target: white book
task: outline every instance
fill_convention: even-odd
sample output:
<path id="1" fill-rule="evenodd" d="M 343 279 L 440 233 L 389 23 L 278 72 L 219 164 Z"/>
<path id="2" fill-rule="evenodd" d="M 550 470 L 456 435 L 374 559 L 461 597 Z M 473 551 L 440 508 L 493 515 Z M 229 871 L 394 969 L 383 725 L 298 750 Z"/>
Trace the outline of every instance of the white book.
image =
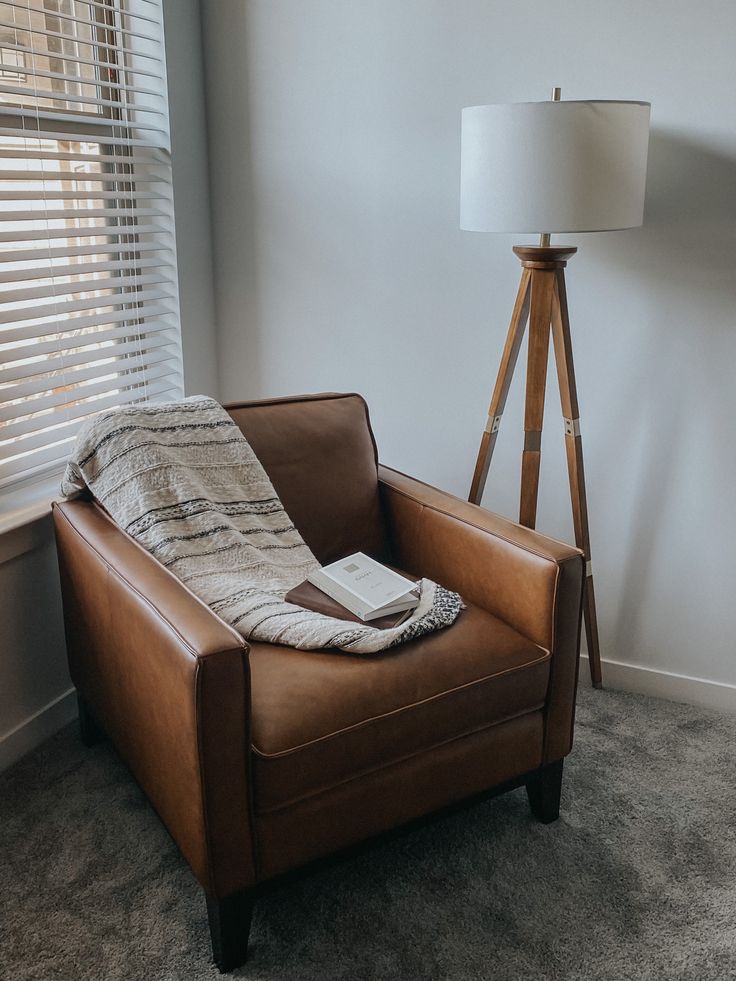
<path id="1" fill-rule="evenodd" d="M 394 613 L 412 609 L 419 603 L 419 596 L 416 583 L 396 573 L 362 553 L 358 552 L 309 574 L 308 581 L 363 620 L 368 621 Z"/>

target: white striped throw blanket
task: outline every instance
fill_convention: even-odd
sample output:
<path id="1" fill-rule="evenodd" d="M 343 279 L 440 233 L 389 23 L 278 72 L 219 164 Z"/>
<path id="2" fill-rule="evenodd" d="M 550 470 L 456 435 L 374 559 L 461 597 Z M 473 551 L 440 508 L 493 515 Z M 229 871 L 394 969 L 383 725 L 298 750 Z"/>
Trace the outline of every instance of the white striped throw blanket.
<path id="1" fill-rule="evenodd" d="M 198 396 L 171 403 L 142 403 L 97 414 L 80 432 L 60 488 L 66 497 L 76 497 L 87 488 L 123 530 L 129 534 L 245 638 L 307 649 L 338 648 L 351 652 L 371 654 L 452 624 L 463 606 L 459 596 L 430 581 L 422 579 L 420 603 L 409 619 L 396 628 L 382 629 L 332 618 L 285 602 L 282 597 L 320 565 L 286 513 L 268 477 L 243 434 L 222 407 L 210 398 Z"/>

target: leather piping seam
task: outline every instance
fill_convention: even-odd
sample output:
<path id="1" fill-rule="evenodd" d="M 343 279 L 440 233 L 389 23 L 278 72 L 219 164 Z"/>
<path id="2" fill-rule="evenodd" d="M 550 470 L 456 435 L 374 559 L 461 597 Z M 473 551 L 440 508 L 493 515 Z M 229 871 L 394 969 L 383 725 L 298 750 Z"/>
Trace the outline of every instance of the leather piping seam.
<path id="1" fill-rule="evenodd" d="M 243 754 L 245 773 L 245 781 L 250 838 L 252 844 L 253 866 L 256 882 L 261 879 L 262 867 L 260 848 L 255 819 L 253 774 L 252 769 L 253 765 L 252 756 L 248 749 L 251 744 L 251 724 L 252 682 L 249 659 L 246 654 L 240 658 L 243 677 L 244 704 L 245 708 L 243 723 L 244 723 Z"/>
<path id="2" fill-rule="evenodd" d="M 374 453 L 374 460 L 376 475 L 376 493 L 378 493 L 378 479 L 379 457 L 377 444 L 370 420 L 369 408 L 366 400 L 361 395 L 357 395 L 363 404 L 365 416 L 365 421 L 372 444 Z"/>
<path id="3" fill-rule="evenodd" d="M 542 761 L 545 762 L 549 738 L 549 723 L 552 694 L 556 660 L 553 660 L 550 669 L 544 706 L 544 720 L 542 754 Z M 555 563 L 557 565 L 553 589 L 553 597 L 551 614 L 550 635 L 552 649 L 556 651 L 558 602 L 559 598 L 561 575 L 560 563 Z"/>
<path id="4" fill-rule="evenodd" d="M 55 508 L 72 531 L 97 557 L 111 574 L 135 594 L 154 615 L 180 642 L 190 655 L 196 659 L 209 656 L 196 650 L 193 644 L 186 638 L 181 633 L 167 617 L 123 575 L 115 569 L 104 555 L 71 521 L 61 508 Z M 212 611 L 182 583 L 174 577 L 172 581 L 183 588 L 188 596 L 193 599 L 221 625 L 228 629 L 228 625 Z M 129 538 L 112 520 L 108 519 L 114 528 L 153 562 L 158 570 L 170 575 L 165 568 L 133 539 Z M 237 651 L 248 653 L 250 649 L 244 640 L 240 646 L 219 647 L 211 653 L 219 653 L 223 651 Z M 233 630 L 232 640 L 237 636 Z"/>
<path id="5" fill-rule="evenodd" d="M 285 802 L 256 811 L 257 816 L 272 814 L 311 799 L 325 794 L 377 772 L 389 769 L 399 764 L 431 753 L 440 748 L 474 735 L 491 730 L 520 718 L 540 713 L 543 708 L 543 702 L 533 708 L 514 713 L 491 724 L 481 725 L 460 734 L 448 738 L 430 746 L 415 751 L 394 759 L 387 763 L 381 764 L 367 768 L 342 780 L 290 799 Z M 544 727 L 544 717 L 541 721 Z"/>
<path id="6" fill-rule="evenodd" d="M 195 667 L 195 681 L 194 685 L 195 695 L 195 730 L 197 745 L 198 777 L 201 804 L 205 851 L 207 888 L 215 895 L 217 888 L 216 884 L 209 816 L 208 812 L 203 749 L 202 745 L 201 708 L 201 698 L 202 678 L 201 661 L 197 659 Z"/>
<path id="7" fill-rule="evenodd" d="M 227 411 L 245 408 L 304 402 L 309 401 L 326 401 L 344 398 L 359 397 L 362 401 L 362 397 L 359 393 L 349 392 L 344 393 L 336 392 L 324 392 L 322 393 L 306 393 L 301 395 L 276 397 L 258 400 L 233 401 L 222 403 L 222 407 Z"/>
<path id="8" fill-rule="evenodd" d="M 515 665 L 504 670 L 466 683 L 428 697 L 380 714 L 307 741 L 294 747 L 274 753 L 267 753 L 258 749 L 254 744 L 252 748 L 254 753 L 264 759 L 278 759 L 294 754 L 314 745 L 339 737 L 384 719 L 396 716 L 426 704 L 438 701 L 466 689 L 482 685 L 488 682 L 538 665 L 550 660 L 550 652 L 539 645 L 533 645 L 543 652 L 543 656 L 522 665 Z"/>
<path id="9" fill-rule="evenodd" d="M 583 575 L 582 588 L 580 594 L 580 599 L 577 617 L 576 635 L 577 643 L 575 655 L 575 677 L 574 690 L 577 694 L 580 660 L 580 644 L 583 610 L 583 600 L 585 585 L 585 576 Z M 559 615 L 558 602 L 563 570 L 560 567 L 555 585 L 555 589 L 553 637 L 553 644 L 557 637 L 558 615 Z M 576 699 L 573 700 L 569 730 L 569 743 L 572 744 L 574 738 L 575 712 Z M 543 762 L 552 762 L 547 759 L 547 750 L 549 739 L 548 727 L 545 723 L 543 757 Z M 553 682 L 553 671 L 550 670 L 549 686 L 550 690 Z M 549 714 L 549 709 L 545 710 L 545 720 Z"/>

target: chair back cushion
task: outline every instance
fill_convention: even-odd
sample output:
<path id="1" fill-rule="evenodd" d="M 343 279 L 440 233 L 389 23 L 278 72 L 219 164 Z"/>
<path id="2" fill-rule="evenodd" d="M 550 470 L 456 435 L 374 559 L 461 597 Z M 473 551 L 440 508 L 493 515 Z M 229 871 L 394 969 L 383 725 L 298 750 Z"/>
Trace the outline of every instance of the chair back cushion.
<path id="1" fill-rule="evenodd" d="M 269 476 L 288 514 L 319 561 L 325 565 L 355 551 L 363 551 L 380 560 L 388 560 L 385 529 L 379 499 L 376 448 L 365 401 L 357 394 L 326 393 L 252 402 L 229 403 L 225 407 L 246 437 Z"/>

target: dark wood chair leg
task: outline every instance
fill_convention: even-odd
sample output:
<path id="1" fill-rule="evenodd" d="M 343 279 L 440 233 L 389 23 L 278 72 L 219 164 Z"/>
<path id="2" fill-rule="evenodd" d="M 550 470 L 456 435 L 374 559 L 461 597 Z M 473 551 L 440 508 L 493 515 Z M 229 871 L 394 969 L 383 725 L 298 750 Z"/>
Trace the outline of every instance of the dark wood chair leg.
<path id="1" fill-rule="evenodd" d="M 105 734 L 91 713 L 86 703 L 78 693 L 77 696 L 80 738 L 85 746 L 90 747 L 105 739 Z"/>
<path id="2" fill-rule="evenodd" d="M 541 767 L 527 779 L 526 787 L 528 798 L 532 813 L 538 820 L 546 824 L 558 820 L 563 772 L 563 759 Z"/>
<path id="3" fill-rule="evenodd" d="M 222 974 L 230 971 L 243 964 L 246 960 L 254 900 L 253 890 L 243 890 L 224 899 L 215 899 L 207 896 L 207 909 L 213 956 L 216 965 Z"/>

